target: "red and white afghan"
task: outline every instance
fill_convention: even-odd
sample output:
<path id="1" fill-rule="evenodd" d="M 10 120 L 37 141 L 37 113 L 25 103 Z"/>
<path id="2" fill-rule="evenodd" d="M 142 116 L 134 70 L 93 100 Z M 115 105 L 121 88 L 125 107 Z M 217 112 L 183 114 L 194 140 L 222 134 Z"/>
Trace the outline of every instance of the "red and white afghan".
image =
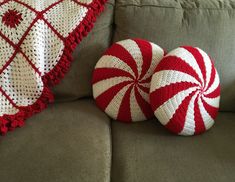
<path id="1" fill-rule="evenodd" d="M 8 131 L 23 125 L 25 119 L 45 108 L 48 103 L 53 101 L 53 96 L 49 88 L 58 83 L 68 70 L 72 57 L 72 52 L 76 46 L 89 31 L 92 27 L 97 15 L 102 11 L 106 0 L 15 0 L 4 0 L 0 2 L 0 133 L 4 134 Z"/>
<path id="2" fill-rule="evenodd" d="M 154 115 L 149 102 L 149 93 L 151 77 L 157 65 L 164 56 L 164 50 L 157 45 L 145 40 L 137 39 L 128 39 L 116 43 L 110 47 L 98 62 L 95 68 L 93 76 L 93 94 L 96 101 L 97 105 L 111 117 L 116 120 L 127 122 L 131 122 L 142 121 L 153 117 Z"/>
<path id="3" fill-rule="evenodd" d="M 201 133 L 211 128 L 214 123 L 214 120 L 217 114 L 219 106 L 220 94 L 220 83 L 218 74 L 211 59 L 205 52 L 198 48 L 190 47 L 181 47 L 172 51 L 164 57 L 157 67 L 151 81 L 150 98 L 151 104 L 156 116 L 163 125 L 171 131 L 177 134 L 184 135 L 192 135 Z"/>

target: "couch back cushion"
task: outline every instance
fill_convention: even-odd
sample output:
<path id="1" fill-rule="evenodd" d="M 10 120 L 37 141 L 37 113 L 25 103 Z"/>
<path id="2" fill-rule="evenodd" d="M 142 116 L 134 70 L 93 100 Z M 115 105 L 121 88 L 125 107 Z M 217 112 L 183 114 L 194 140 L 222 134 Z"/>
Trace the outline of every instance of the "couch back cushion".
<path id="1" fill-rule="evenodd" d="M 199 47 L 211 55 L 215 62 L 215 64 L 219 73 L 222 87 L 221 102 L 221 111 L 235 111 L 235 0 L 179 0 L 178 1 L 172 0 L 116 0 L 115 15 L 115 19 L 116 29 L 114 37 L 114 41 L 117 41 L 128 38 L 134 38 L 139 37 L 156 43 L 169 51 L 181 45 L 189 45 Z"/>
<path id="2" fill-rule="evenodd" d="M 112 35 L 113 30 L 112 26 L 113 22 L 114 0 L 110 0 L 106 5 L 106 9 L 97 20 L 93 29 L 82 41 L 77 47 L 73 55 L 74 61 L 71 66 L 70 70 L 60 84 L 55 87 L 54 90 L 56 101 L 68 101 L 73 100 L 84 97 L 91 96 L 92 94 L 92 84 L 91 86 L 92 73 L 96 63 L 106 49 L 110 46 Z"/>

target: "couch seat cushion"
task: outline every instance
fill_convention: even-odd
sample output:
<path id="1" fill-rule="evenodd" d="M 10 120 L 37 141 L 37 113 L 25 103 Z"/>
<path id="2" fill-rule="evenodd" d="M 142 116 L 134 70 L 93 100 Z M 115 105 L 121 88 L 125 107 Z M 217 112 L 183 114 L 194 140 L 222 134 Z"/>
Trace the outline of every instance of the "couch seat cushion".
<path id="1" fill-rule="evenodd" d="M 235 113 L 220 113 L 213 128 L 209 131 L 199 136 L 189 137 L 175 136 L 169 132 L 155 120 L 128 125 L 117 122 L 113 122 L 112 126 L 113 150 L 112 182 L 128 182 L 132 181 L 139 182 L 147 181 L 170 182 L 176 182 L 185 181 L 196 182 L 201 181 L 212 182 L 235 181 L 235 148 L 234 144 L 235 138 Z"/>
<path id="2" fill-rule="evenodd" d="M 0 175 L 1 181 L 8 182 L 68 182 L 89 181 L 104 182 L 109 181 L 110 177 L 111 143 L 110 142 L 110 121 L 95 105 L 92 100 L 83 100 L 75 102 L 55 104 L 43 112 L 28 120 L 26 126 L 21 129 L 18 129 L 1 138 L 0 147 Z"/>

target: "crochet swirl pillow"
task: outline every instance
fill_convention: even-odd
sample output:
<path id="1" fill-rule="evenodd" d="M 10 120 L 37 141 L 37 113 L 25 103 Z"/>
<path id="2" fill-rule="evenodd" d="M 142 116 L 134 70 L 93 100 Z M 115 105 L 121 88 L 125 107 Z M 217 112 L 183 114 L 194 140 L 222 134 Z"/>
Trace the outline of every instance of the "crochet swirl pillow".
<path id="1" fill-rule="evenodd" d="M 150 83 L 153 72 L 160 60 L 163 58 L 164 52 L 160 47 L 148 41 L 137 39 L 130 39 L 118 42 L 111 46 L 101 58 L 96 65 L 93 76 L 93 95 L 98 106 L 109 115 L 113 119 L 125 122 L 132 122 L 145 120 L 154 116 L 153 112 L 149 103 L 149 95 Z"/>
<path id="2" fill-rule="evenodd" d="M 102 11 L 106 0 L 4 0 L 0 2 L 0 133 L 4 134 L 8 131 L 20 126 L 24 125 L 24 120 L 29 117 L 45 108 L 48 103 L 53 101 L 53 96 L 49 88 L 58 83 L 68 70 L 72 57 L 72 53 L 76 46 L 91 29 L 95 20 L 97 15 Z"/>
<path id="3" fill-rule="evenodd" d="M 180 47 L 167 54 L 162 60 L 157 67 L 151 81 L 150 100 L 153 111 L 160 122 L 168 129 L 174 133 L 181 135 L 192 135 L 201 133 L 211 128 L 214 123 L 214 120 L 217 114 L 219 106 L 220 94 L 220 83 L 218 74 L 213 63 L 210 58 L 205 52 L 198 48 L 190 47 Z"/>

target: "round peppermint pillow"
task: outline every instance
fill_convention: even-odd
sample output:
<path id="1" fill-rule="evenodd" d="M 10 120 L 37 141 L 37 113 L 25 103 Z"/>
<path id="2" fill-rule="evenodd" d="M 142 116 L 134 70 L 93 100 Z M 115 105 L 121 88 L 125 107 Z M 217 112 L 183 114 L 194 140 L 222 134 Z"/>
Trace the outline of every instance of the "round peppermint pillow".
<path id="1" fill-rule="evenodd" d="M 152 78 L 150 93 L 150 102 L 155 115 L 162 124 L 168 129 L 174 133 L 181 135 L 192 135 L 199 134 L 211 128 L 218 112 L 220 96 L 220 83 L 218 74 L 213 63 L 210 58 L 205 52 L 198 48 L 184 46 L 176 49 L 167 54 L 158 65 Z"/>
<path id="2" fill-rule="evenodd" d="M 159 46 L 147 41 L 138 39 L 130 39 L 118 42 L 112 45 L 101 58 L 96 65 L 93 75 L 93 96 L 98 106 L 113 119 L 125 122 L 131 122 L 142 121 L 153 117 L 154 115 L 149 102 L 149 94 L 151 77 L 157 65 L 164 56 L 164 51 Z"/>

